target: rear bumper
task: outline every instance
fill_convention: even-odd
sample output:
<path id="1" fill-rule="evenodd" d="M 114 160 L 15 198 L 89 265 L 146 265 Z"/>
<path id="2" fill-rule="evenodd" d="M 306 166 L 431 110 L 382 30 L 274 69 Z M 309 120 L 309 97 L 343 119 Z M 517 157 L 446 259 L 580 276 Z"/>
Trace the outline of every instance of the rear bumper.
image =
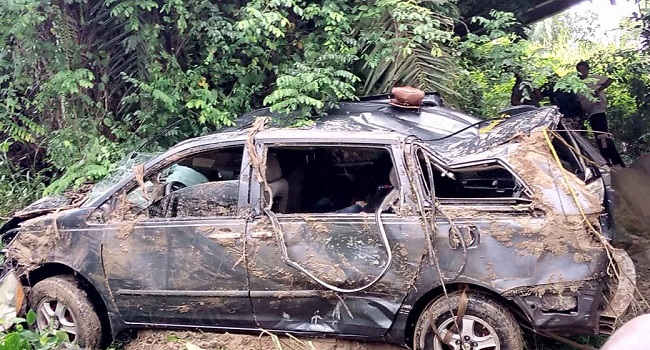
<path id="1" fill-rule="evenodd" d="M 542 295 L 532 294 L 520 295 L 512 297 L 513 301 L 524 311 L 526 317 L 536 331 L 561 335 L 595 334 L 600 333 L 612 333 L 620 322 L 621 318 L 633 300 L 636 283 L 636 275 L 634 265 L 631 259 L 624 250 L 614 249 L 613 256 L 620 279 L 614 277 L 581 282 L 580 284 L 568 285 L 549 286 L 548 291 Z"/>

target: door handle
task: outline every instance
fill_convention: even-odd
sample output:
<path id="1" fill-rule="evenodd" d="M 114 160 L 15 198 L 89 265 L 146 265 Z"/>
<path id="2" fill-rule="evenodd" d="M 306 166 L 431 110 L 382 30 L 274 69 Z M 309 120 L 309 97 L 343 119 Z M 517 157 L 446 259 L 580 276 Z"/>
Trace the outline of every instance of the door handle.
<path id="1" fill-rule="evenodd" d="M 271 238 L 273 237 L 273 233 L 269 231 L 258 231 L 254 232 L 251 232 L 250 235 L 251 238 L 257 238 L 262 239 Z"/>

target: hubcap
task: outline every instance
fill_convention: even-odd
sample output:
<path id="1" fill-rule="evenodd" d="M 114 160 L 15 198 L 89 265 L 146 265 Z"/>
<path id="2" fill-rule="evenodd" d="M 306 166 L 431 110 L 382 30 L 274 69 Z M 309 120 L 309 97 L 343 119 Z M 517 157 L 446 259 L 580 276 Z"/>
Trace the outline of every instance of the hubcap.
<path id="1" fill-rule="evenodd" d="M 434 340 L 434 350 L 500 350 L 500 344 L 498 336 L 494 328 L 485 321 L 477 317 L 469 315 L 465 315 L 462 320 L 462 331 L 458 334 L 452 334 L 449 345 L 445 345 L 436 337 Z M 454 319 L 451 318 L 444 321 L 438 328 L 439 335 L 444 338 L 446 333 L 454 329 Z"/>
<path id="2" fill-rule="evenodd" d="M 68 334 L 69 342 L 76 342 L 77 330 L 76 321 L 72 313 L 64 303 L 60 301 L 52 299 L 44 299 L 39 305 L 37 309 L 37 314 L 36 323 L 39 330 L 52 330 L 56 331 L 61 330 Z"/>

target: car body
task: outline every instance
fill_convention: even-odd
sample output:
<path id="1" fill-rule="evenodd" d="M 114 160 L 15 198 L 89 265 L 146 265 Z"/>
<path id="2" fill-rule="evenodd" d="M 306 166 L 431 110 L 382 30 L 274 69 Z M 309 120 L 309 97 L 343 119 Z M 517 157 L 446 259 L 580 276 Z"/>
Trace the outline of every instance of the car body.
<path id="1" fill-rule="evenodd" d="M 103 340 L 128 328 L 155 327 L 237 331 L 264 330 L 385 341 L 416 348 L 440 348 L 442 337 L 432 340 L 417 332 L 426 311 L 451 294 L 470 301 L 452 311 L 452 316 L 478 307 L 472 300 L 486 297 L 522 324 L 541 332 L 573 335 L 606 332 L 632 301 L 627 291 L 634 286 L 634 268 L 624 251 L 616 251 L 616 264 L 628 276 L 614 285 L 607 273 L 610 262 L 605 246 L 613 239 L 610 213 L 611 193 L 607 168 L 597 152 L 580 134 L 564 129 L 556 108 L 543 108 L 487 122 L 431 104 L 412 111 L 389 106 L 380 98 L 344 103 L 308 128 L 265 128 L 258 118 L 271 114 L 265 109 L 241 118 L 241 127 L 188 140 L 143 162 L 135 158 L 118 174 L 72 204 L 70 195 L 46 198 L 17 213 L 2 229 L 6 260 L 2 288 L 17 291 L 0 298 L 8 315 L 27 306 L 55 318 L 57 298 L 38 285 L 63 275 L 80 289 L 102 325 Z M 484 335 L 471 335 L 479 348 L 498 348 L 488 330 Z M 469 314 L 468 322 L 477 321 L 492 331 L 497 325 Z M 190 185 L 181 182 L 191 175 L 173 175 L 179 167 L 195 175 Z M 72 317 L 80 328 L 85 316 L 71 306 Z M 79 338 L 84 345 L 99 346 L 99 337 Z M 443 319 L 442 334 L 449 332 L 453 318 Z M 36 301 L 29 293 L 46 295 Z"/>

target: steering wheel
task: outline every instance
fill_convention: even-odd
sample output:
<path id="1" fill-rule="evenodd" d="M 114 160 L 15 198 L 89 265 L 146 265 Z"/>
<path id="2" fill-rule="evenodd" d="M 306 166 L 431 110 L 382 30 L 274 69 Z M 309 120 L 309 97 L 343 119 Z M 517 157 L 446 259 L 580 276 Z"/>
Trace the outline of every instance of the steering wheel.
<path id="1" fill-rule="evenodd" d="M 176 181 L 171 181 L 165 185 L 164 194 L 166 196 L 173 192 L 185 187 L 186 187 L 182 182 Z"/>

